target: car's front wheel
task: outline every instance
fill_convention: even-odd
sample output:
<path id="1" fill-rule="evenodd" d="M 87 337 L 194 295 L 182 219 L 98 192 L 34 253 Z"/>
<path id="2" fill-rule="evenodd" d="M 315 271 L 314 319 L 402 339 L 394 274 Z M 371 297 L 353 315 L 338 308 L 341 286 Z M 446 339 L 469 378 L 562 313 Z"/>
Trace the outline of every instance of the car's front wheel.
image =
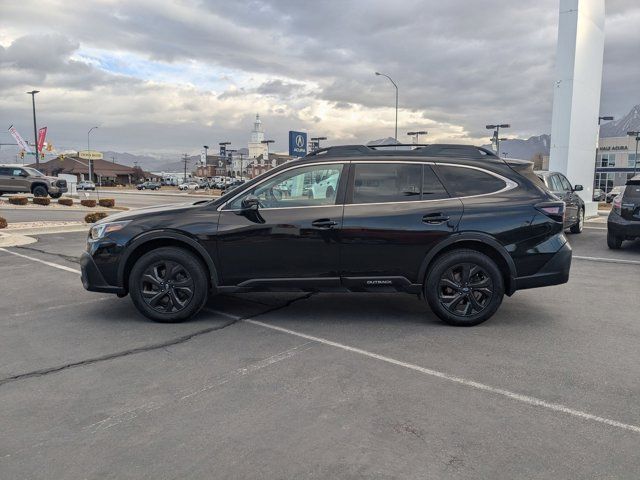
<path id="1" fill-rule="evenodd" d="M 487 320 L 495 313 L 502 301 L 504 294 L 504 282 L 501 272 L 493 260 L 484 254 L 474 250 L 461 249 L 448 252 L 436 259 L 429 272 L 425 284 L 425 297 L 433 312 L 447 324 L 458 326 L 474 326 Z"/>
<path id="2" fill-rule="evenodd" d="M 47 189 L 43 186 L 38 185 L 34 188 L 32 194 L 36 197 L 45 197 L 49 194 L 48 193 Z"/>
<path id="3" fill-rule="evenodd" d="M 133 302 L 140 312 L 149 318 L 158 322 L 178 322 L 186 320 L 197 314 L 207 301 L 208 293 L 208 282 L 205 268 L 201 261 L 190 251 L 175 247 L 162 247 L 145 254 L 137 260 L 132 269 L 129 278 L 129 291 Z"/>
<path id="4" fill-rule="evenodd" d="M 585 215 L 584 209 L 581 208 L 578 213 L 578 221 L 570 228 L 570 232 L 576 234 L 582 233 L 584 227 L 584 223 Z"/>

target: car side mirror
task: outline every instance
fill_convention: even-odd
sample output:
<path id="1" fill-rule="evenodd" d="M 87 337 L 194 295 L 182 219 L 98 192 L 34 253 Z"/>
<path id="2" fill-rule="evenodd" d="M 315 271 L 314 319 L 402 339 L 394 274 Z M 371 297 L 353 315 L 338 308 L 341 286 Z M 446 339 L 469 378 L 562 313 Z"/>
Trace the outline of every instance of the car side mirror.
<path id="1" fill-rule="evenodd" d="M 248 195 L 247 197 L 243 199 L 241 205 L 243 210 L 247 211 L 245 210 L 257 211 L 259 208 L 260 204 L 260 200 L 254 195 Z"/>
<path id="2" fill-rule="evenodd" d="M 574 187 L 574 191 L 581 191 L 583 190 L 583 186 L 581 185 L 575 185 Z"/>

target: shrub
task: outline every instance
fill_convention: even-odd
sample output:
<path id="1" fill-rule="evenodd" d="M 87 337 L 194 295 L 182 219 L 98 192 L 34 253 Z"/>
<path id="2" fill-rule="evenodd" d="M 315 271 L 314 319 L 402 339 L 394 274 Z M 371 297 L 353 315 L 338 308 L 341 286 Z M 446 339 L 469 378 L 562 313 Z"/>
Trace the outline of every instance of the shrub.
<path id="1" fill-rule="evenodd" d="M 28 198 L 24 196 L 12 196 L 10 197 L 9 198 L 9 202 L 10 204 L 19 205 L 27 205 L 28 203 Z"/>
<path id="2" fill-rule="evenodd" d="M 8 224 L 7 223 L 6 219 L 2 217 L 0 217 L 0 229 L 6 228 Z"/>
<path id="3" fill-rule="evenodd" d="M 96 200 L 90 199 L 84 199 L 80 201 L 81 205 L 87 207 L 95 207 L 96 205 Z"/>
<path id="4" fill-rule="evenodd" d="M 105 207 L 110 208 L 115 206 L 115 199 L 111 199 L 106 198 L 98 200 L 98 204 L 102 207 Z"/>
<path id="5" fill-rule="evenodd" d="M 49 205 L 51 200 L 50 199 L 49 197 L 34 197 L 33 199 L 33 203 L 39 205 L 45 205 L 43 206 Z"/>
<path id="6" fill-rule="evenodd" d="M 88 223 L 94 223 L 108 216 L 109 215 L 105 212 L 93 212 L 95 213 L 90 213 L 85 216 L 85 222 Z"/>
<path id="7" fill-rule="evenodd" d="M 58 204 L 60 204 L 66 206 L 73 206 L 74 203 L 72 198 L 64 197 L 58 199 Z"/>

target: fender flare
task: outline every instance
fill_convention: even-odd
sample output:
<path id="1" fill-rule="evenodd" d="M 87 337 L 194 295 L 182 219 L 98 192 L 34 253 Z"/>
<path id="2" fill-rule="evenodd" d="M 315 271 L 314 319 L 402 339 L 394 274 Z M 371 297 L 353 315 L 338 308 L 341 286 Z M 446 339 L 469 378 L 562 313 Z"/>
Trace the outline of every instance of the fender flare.
<path id="1" fill-rule="evenodd" d="M 503 245 L 498 242 L 495 238 L 487 234 L 478 232 L 462 232 L 451 235 L 445 240 L 441 242 L 427 253 L 420 267 L 418 274 L 418 282 L 424 283 L 429 265 L 436 256 L 446 248 L 457 243 L 466 242 L 470 241 L 480 243 L 487 245 L 497 252 L 505 262 L 509 271 L 510 288 L 508 288 L 507 293 L 510 294 L 514 291 L 515 280 L 517 276 L 516 268 L 513 259 L 506 250 Z"/>
<path id="2" fill-rule="evenodd" d="M 216 289 L 218 285 L 218 272 L 213 260 L 208 252 L 201 244 L 191 237 L 183 233 L 169 230 L 155 230 L 157 231 L 144 232 L 136 237 L 128 244 L 118 267 L 118 280 L 120 285 L 124 286 L 126 282 L 124 276 L 125 272 L 125 268 L 132 253 L 139 247 L 151 241 L 160 240 L 174 240 L 188 245 L 198 252 L 204 261 L 209 271 L 212 288 Z"/>

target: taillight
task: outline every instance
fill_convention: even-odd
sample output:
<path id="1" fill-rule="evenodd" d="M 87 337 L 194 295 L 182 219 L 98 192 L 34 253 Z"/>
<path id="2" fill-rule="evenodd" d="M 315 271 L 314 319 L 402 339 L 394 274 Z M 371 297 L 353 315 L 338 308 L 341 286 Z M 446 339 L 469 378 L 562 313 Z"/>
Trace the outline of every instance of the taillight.
<path id="1" fill-rule="evenodd" d="M 614 212 L 620 215 L 621 215 L 622 197 L 621 195 L 614 197 L 613 203 L 613 207 L 612 208 Z"/>
<path id="2" fill-rule="evenodd" d="M 561 201 L 557 202 L 545 202 L 539 203 L 535 205 L 536 209 L 554 220 L 562 223 L 564 222 L 565 210 L 565 203 Z"/>

